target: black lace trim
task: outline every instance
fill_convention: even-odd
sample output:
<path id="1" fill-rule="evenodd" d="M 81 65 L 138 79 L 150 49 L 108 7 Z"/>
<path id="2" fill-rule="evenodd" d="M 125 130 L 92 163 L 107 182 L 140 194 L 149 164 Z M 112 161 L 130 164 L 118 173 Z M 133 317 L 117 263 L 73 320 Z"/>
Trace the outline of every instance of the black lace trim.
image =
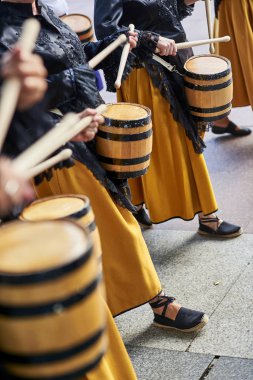
<path id="1" fill-rule="evenodd" d="M 158 12 L 159 16 L 161 19 L 170 18 L 172 17 L 179 20 L 180 21 L 189 16 L 192 14 L 194 6 L 192 5 L 189 6 L 185 5 L 184 0 L 158 0 L 156 1 L 156 5 L 158 8 Z"/>
<path id="2" fill-rule="evenodd" d="M 171 111 L 175 120 L 179 122 L 185 130 L 187 136 L 192 142 L 194 149 L 196 153 L 202 153 L 205 147 L 205 144 L 199 135 L 198 127 L 196 123 L 193 119 L 188 108 L 188 103 L 184 91 L 183 78 L 176 73 L 172 73 L 165 69 L 161 65 L 151 64 L 144 64 L 150 76 L 155 87 L 159 89 L 162 96 L 169 102 Z"/>

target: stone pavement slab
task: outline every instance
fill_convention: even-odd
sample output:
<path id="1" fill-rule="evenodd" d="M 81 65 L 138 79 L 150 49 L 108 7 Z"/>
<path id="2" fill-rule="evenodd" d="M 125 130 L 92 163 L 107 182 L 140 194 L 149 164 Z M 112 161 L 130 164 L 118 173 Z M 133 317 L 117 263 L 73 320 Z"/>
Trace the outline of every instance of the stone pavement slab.
<path id="1" fill-rule="evenodd" d="M 202 375 L 213 359 L 213 356 L 209 355 L 201 355 L 189 353 L 157 349 L 141 348 L 134 346 L 126 346 L 139 380 L 198 380 Z"/>
<path id="2" fill-rule="evenodd" d="M 198 352 L 217 354 L 215 350 L 209 352 L 206 348 L 214 333 L 212 323 L 216 310 L 226 297 L 238 279 L 248 266 L 253 256 L 253 235 L 244 235 L 236 239 L 222 240 L 205 239 L 191 232 L 151 230 L 143 232 L 163 286 L 169 295 L 176 295 L 179 302 L 183 303 L 187 307 L 202 310 L 211 316 L 211 320 L 205 329 L 196 336 L 192 334 L 172 333 L 170 331 L 151 326 L 152 320 L 152 313 L 149 306 L 145 305 L 120 316 L 116 320 L 124 340 L 128 344 L 149 347 L 161 348 L 171 350 L 185 351 L 200 340 L 201 346 L 191 351 Z M 224 327 L 219 329 L 220 339 L 226 341 L 228 332 Z M 251 294 L 250 289 L 242 288 L 240 294 L 247 299 L 247 293 Z M 233 337 L 234 327 L 230 327 L 229 331 Z M 245 317 L 246 321 L 250 320 L 247 313 Z M 241 346 L 237 351 L 241 354 Z M 235 347 L 235 356 L 238 354 Z M 226 310 L 222 311 L 226 315 Z M 210 329 L 212 333 L 208 334 Z"/>
<path id="3" fill-rule="evenodd" d="M 253 287 L 253 263 L 252 260 L 239 277 L 215 311 L 211 317 L 209 325 L 205 330 L 205 335 L 199 336 L 198 339 L 194 340 L 190 348 L 190 352 L 204 353 L 208 353 L 221 356 L 226 356 L 253 359 L 253 295 L 252 291 Z M 237 254 L 240 255 L 240 250 Z"/>
<path id="4" fill-rule="evenodd" d="M 253 380 L 253 360 L 242 359 L 238 358 L 239 359 L 224 357 L 214 361 L 213 367 L 205 379 L 208 380 Z"/>

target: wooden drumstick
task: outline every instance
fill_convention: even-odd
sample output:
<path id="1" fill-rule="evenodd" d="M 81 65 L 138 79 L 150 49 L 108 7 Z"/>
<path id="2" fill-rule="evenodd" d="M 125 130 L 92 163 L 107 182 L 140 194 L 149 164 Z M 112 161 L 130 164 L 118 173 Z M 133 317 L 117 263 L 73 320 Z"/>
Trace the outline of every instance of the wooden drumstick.
<path id="1" fill-rule="evenodd" d="M 94 68 L 104 59 L 118 47 L 127 41 L 127 38 L 125 34 L 122 34 L 114 41 L 98 54 L 88 62 L 90 68 Z"/>
<path id="2" fill-rule="evenodd" d="M 213 29 L 211 17 L 211 9 L 210 0 L 205 0 L 206 15 L 207 21 L 208 31 L 209 35 L 209 39 L 212 39 L 213 37 Z M 213 43 L 210 43 L 209 51 L 211 54 L 215 54 L 215 48 Z"/>
<path id="3" fill-rule="evenodd" d="M 79 116 L 75 114 L 68 114 L 64 119 L 64 120 L 55 127 L 36 142 L 24 152 L 15 159 L 13 163 L 17 171 L 25 171 L 41 162 L 47 158 L 51 154 L 83 130 L 89 126 L 94 116 L 89 116 L 84 118 L 80 120 Z M 103 104 L 96 109 L 97 114 L 100 114 L 105 111 L 106 105 Z"/>
<path id="4" fill-rule="evenodd" d="M 21 86 L 20 81 L 16 78 L 11 78 L 4 81 L 2 88 L 2 93 L 0 101 L 0 151 L 2 147 L 12 118 L 16 108 L 20 92 Z M 24 52 L 31 52 L 33 49 L 40 30 L 40 25 L 38 21 L 34 19 L 28 19 L 23 25 L 23 31 L 20 39 L 18 44 Z"/>
<path id="5" fill-rule="evenodd" d="M 14 166 L 16 167 L 17 171 L 23 172 L 45 160 L 45 159 L 63 144 L 58 142 L 64 133 L 66 133 L 66 130 L 71 129 L 79 120 L 79 116 L 75 114 L 69 114 L 64 117 L 62 121 L 53 128 L 17 157 L 13 162 Z M 51 148 L 51 145 L 56 146 L 55 148 Z"/>
<path id="6" fill-rule="evenodd" d="M 230 40 L 230 36 L 224 36 L 224 37 L 208 39 L 204 40 L 194 41 L 189 41 L 181 43 L 177 43 L 176 45 L 178 50 L 187 48 L 197 46 L 213 43 L 225 42 L 229 42 Z"/>
<path id="7" fill-rule="evenodd" d="M 64 150 L 47 160 L 31 168 L 26 171 L 24 176 L 26 179 L 30 179 L 41 173 L 46 170 L 52 167 L 58 163 L 67 159 L 71 157 L 73 152 L 72 151 L 71 149 L 64 149 Z"/>
<path id="8" fill-rule="evenodd" d="M 127 42 L 124 47 L 122 53 L 119 68 L 117 77 L 114 85 L 116 89 L 119 89 L 121 87 L 121 83 L 123 74 L 126 64 L 128 56 L 130 51 L 130 47 L 131 47 L 129 42 Z M 130 32 L 134 32 L 135 26 L 132 24 L 129 25 L 129 30 Z"/>

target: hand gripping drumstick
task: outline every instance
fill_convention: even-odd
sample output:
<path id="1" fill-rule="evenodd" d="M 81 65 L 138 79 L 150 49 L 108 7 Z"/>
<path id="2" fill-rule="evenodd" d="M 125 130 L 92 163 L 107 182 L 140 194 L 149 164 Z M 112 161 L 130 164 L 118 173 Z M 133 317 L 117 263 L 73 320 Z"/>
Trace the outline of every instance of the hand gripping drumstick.
<path id="1" fill-rule="evenodd" d="M 210 0 L 205 0 L 206 15 L 207 21 L 208 31 L 209 35 L 209 39 L 212 39 L 213 37 L 213 30 L 211 18 L 211 9 Z M 211 54 L 215 54 L 215 48 L 213 43 L 210 43 L 209 51 Z"/>
<path id="2" fill-rule="evenodd" d="M 127 41 L 127 38 L 125 34 L 121 34 L 116 40 L 109 45 L 103 50 L 88 62 L 90 68 L 94 68 L 104 59 L 118 47 Z"/>
<path id="3" fill-rule="evenodd" d="M 2 95 L 0 101 L 0 151 L 2 147 L 12 118 L 17 104 L 20 92 L 21 86 L 20 81 L 16 78 L 11 78 L 4 81 L 2 88 Z M 21 37 L 19 41 L 19 45 L 24 52 L 31 52 L 33 49 L 40 30 L 40 25 L 38 21 L 34 19 L 28 19 L 23 25 L 23 29 Z"/>
<path id="4" fill-rule="evenodd" d="M 17 171 L 25 171 L 33 167 L 44 160 L 57 149 L 74 137 L 84 129 L 88 127 L 92 121 L 92 116 L 86 117 L 80 120 L 79 116 L 75 114 L 68 114 L 61 122 L 30 147 L 24 152 L 17 157 L 13 162 L 13 163 Z M 106 105 L 103 104 L 96 109 L 97 114 L 103 113 L 106 109 Z"/>
<path id="5" fill-rule="evenodd" d="M 210 41 L 215 42 L 226 42 L 230 41 L 230 37 L 229 36 L 225 36 L 225 37 L 210 39 L 212 40 L 204 40 L 188 42 L 180 43 L 176 44 L 176 45 L 178 49 L 182 49 L 186 48 L 210 43 Z M 159 63 L 169 70 L 172 71 L 173 66 L 164 59 L 157 55 L 153 54 L 152 58 Z"/>
<path id="6" fill-rule="evenodd" d="M 27 170 L 24 175 L 26 179 L 30 179 L 41 173 L 46 170 L 52 167 L 58 163 L 67 159 L 71 157 L 73 152 L 72 151 L 71 149 L 64 149 L 63 151 L 47 160 Z"/>
<path id="7" fill-rule="evenodd" d="M 119 68 L 118 73 L 114 86 L 117 90 L 118 89 L 121 87 L 121 83 L 123 74 L 126 64 L 127 60 L 130 50 L 130 44 L 131 43 L 127 42 L 124 47 L 122 53 Z M 130 32 L 134 32 L 135 26 L 132 24 L 129 25 L 129 30 Z"/>

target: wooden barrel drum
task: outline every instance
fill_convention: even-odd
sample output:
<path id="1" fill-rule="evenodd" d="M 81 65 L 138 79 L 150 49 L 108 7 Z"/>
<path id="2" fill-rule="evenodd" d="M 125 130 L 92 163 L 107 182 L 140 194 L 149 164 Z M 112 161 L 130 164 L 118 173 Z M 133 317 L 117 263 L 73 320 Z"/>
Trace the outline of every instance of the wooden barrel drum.
<path id="1" fill-rule="evenodd" d="M 54 220 L 65 219 L 65 218 L 72 219 L 80 224 L 83 228 L 87 228 L 93 241 L 94 249 L 94 253 L 101 262 L 102 251 L 99 234 L 95 221 L 95 217 L 88 198 L 81 195 L 59 195 L 40 199 L 33 202 L 22 211 L 20 218 L 23 221 L 37 222 L 38 221 Z"/>
<path id="2" fill-rule="evenodd" d="M 184 67 L 185 69 L 184 85 L 190 111 L 193 117 L 196 121 L 207 122 L 211 122 L 225 117 L 230 113 L 232 106 L 233 90 L 231 66 L 230 61 L 223 57 L 215 55 L 200 55 L 198 56 L 194 56 L 187 60 Z"/>
<path id="3" fill-rule="evenodd" d="M 85 43 L 90 41 L 93 40 L 93 28 L 91 19 L 88 16 L 80 14 L 71 14 L 60 17 L 62 18 L 60 19 L 67 24 L 78 36 L 82 43 Z"/>
<path id="4" fill-rule="evenodd" d="M 99 130 L 96 136 L 96 147 L 99 158 L 101 164 L 112 177 L 121 179 L 138 177 L 146 173 L 150 162 L 150 157 L 152 149 L 152 132 L 151 111 L 147 107 L 137 104 L 127 103 L 108 104 L 108 109 L 103 115 L 105 119 L 105 124 L 99 127 Z"/>
<path id="5" fill-rule="evenodd" d="M 0 353 L 5 372 L 11 375 L 11 379 L 36 380 L 70 380 L 79 379 L 99 362 L 106 348 L 106 337 L 104 333 L 106 321 L 101 299 L 100 275 L 97 270 L 97 261 L 93 254 L 91 239 L 85 231 L 76 223 L 68 221 L 51 221 L 47 222 L 27 223 L 15 222 L 1 228 L 0 233 Z"/>

